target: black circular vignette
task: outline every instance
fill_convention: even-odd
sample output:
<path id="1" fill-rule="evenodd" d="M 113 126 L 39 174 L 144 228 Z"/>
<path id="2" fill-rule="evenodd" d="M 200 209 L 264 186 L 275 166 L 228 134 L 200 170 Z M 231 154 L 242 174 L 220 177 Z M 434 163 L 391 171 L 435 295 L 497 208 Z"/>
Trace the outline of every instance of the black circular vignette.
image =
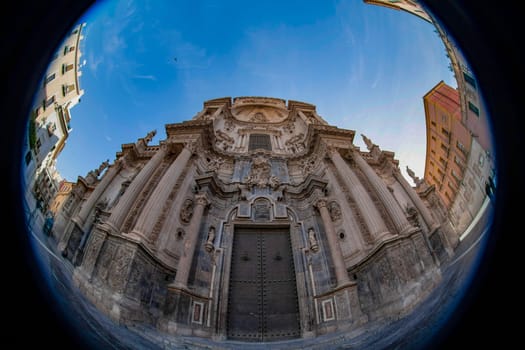
<path id="1" fill-rule="evenodd" d="M 425 0 L 424 4 L 455 39 L 471 65 L 481 88 L 491 119 L 496 146 L 498 179 L 494 219 L 487 247 L 475 277 L 459 308 L 429 346 L 436 348 L 457 348 L 459 344 L 482 344 L 496 338 L 500 347 L 513 344 L 518 335 L 509 316 L 516 312 L 519 305 L 517 280 L 521 277 L 517 269 L 521 263 L 517 254 L 518 242 L 522 233 L 519 209 L 523 194 L 523 166 L 519 157 L 523 144 L 520 134 L 524 109 L 522 92 L 525 79 L 523 64 L 525 60 L 520 47 L 522 41 L 521 14 L 516 3 L 507 2 L 494 6 L 478 0 Z M 16 345 L 36 344 L 40 347 L 82 348 L 81 330 L 74 329 L 58 311 L 58 307 L 39 272 L 28 238 L 22 202 L 21 174 L 22 144 L 28 115 L 34 92 L 54 50 L 70 28 L 94 2 L 90 0 L 55 0 L 43 2 L 21 0 L 12 3 L 2 11 L 1 68 L 4 85 L 2 95 L 2 173 L 4 177 L 3 236 L 8 238 L 3 243 L 4 299 L 8 306 L 8 326 L 6 343 Z"/>

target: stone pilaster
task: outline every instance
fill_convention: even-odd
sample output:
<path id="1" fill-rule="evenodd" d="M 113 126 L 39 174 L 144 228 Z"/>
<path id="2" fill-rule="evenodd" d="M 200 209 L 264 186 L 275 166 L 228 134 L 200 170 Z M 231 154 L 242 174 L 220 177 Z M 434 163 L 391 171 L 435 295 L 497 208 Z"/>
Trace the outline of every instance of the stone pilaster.
<path id="1" fill-rule="evenodd" d="M 184 249 L 179 260 L 175 281 L 171 286 L 176 288 L 187 289 L 187 283 L 190 270 L 197 241 L 199 235 L 199 231 L 205 207 L 210 203 L 210 201 L 205 193 L 200 193 L 195 195 L 195 208 L 186 234 L 187 238 L 184 244 Z"/>
<path id="2" fill-rule="evenodd" d="M 340 174 L 358 207 L 359 210 L 370 232 L 374 239 L 378 240 L 386 236 L 390 236 L 391 234 L 388 230 L 382 217 L 366 190 L 360 182 L 357 176 L 344 160 L 336 149 L 330 149 L 329 154 L 337 170 Z"/>
<path id="3" fill-rule="evenodd" d="M 83 203 L 80 211 L 72 220 L 74 221 L 84 230 L 86 222 L 85 222 L 89 214 L 108 186 L 117 174 L 121 167 L 121 162 L 117 161 L 111 166 L 108 169 L 102 178 L 88 198 L 85 203 Z"/>
<path id="4" fill-rule="evenodd" d="M 175 186 L 179 177 L 187 165 L 193 152 L 193 144 L 187 144 L 183 149 L 174 162 L 170 166 L 149 198 L 138 218 L 134 228 L 131 233 L 132 234 L 144 239 L 149 240 L 151 234 L 161 212 L 164 204 L 167 200 L 172 188 Z"/>
<path id="5" fill-rule="evenodd" d="M 323 223 L 326 232 L 327 240 L 328 241 L 332 259 L 334 264 L 337 282 L 337 286 L 346 285 L 349 281 L 349 279 L 347 271 L 345 267 L 344 260 L 342 254 L 341 249 L 337 241 L 336 233 L 331 219 L 330 214 L 327 208 L 327 201 L 325 198 L 321 198 L 316 201 L 315 205 L 318 209 L 320 213 Z"/>
<path id="6" fill-rule="evenodd" d="M 413 227 L 408 221 L 401 207 L 392 194 L 388 189 L 386 185 L 378 175 L 361 156 L 357 151 L 353 151 L 352 155 L 356 163 L 366 176 L 380 199 L 384 204 L 388 213 L 392 219 L 396 228 L 400 234 L 408 231 Z"/>
<path id="7" fill-rule="evenodd" d="M 127 189 L 119 200 L 116 206 L 113 208 L 110 216 L 106 222 L 114 231 L 118 232 L 126 216 L 129 212 L 134 202 L 156 169 L 162 161 L 166 153 L 166 148 L 162 145 L 159 150 L 146 164 L 132 181 Z"/>

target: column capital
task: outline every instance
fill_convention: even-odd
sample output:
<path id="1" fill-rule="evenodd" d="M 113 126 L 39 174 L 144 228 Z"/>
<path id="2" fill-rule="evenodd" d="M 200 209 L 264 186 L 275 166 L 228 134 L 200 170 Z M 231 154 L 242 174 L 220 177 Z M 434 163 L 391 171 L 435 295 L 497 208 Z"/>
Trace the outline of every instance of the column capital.
<path id="1" fill-rule="evenodd" d="M 321 197 L 316 200 L 314 206 L 318 208 L 319 209 L 324 208 L 322 207 L 326 208 L 328 203 L 328 199 L 325 197 Z"/>
<path id="2" fill-rule="evenodd" d="M 198 192 L 195 196 L 195 201 L 197 205 L 201 205 L 205 207 L 206 206 L 211 203 L 207 194 L 203 192 L 199 193 Z"/>

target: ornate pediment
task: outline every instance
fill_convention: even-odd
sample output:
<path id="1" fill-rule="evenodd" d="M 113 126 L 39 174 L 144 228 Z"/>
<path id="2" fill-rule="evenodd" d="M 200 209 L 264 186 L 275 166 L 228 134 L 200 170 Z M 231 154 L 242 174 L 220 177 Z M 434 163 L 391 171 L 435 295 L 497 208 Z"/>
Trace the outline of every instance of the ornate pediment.
<path id="1" fill-rule="evenodd" d="M 275 98 L 259 97 L 236 97 L 234 100 L 231 110 L 232 115 L 238 120 L 246 122 L 259 123 L 279 123 L 287 119 L 290 111 L 287 109 L 285 100 Z"/>

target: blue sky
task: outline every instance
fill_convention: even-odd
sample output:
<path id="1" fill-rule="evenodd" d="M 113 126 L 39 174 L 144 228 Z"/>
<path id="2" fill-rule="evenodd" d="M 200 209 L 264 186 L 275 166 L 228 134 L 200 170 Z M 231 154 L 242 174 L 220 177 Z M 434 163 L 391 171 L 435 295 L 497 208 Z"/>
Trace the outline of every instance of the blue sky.
<path id="1" fill-rule="evenodd" d="M 442 79 L 455 88 L 457 84 L 449 68 L 444 46 L 431 24 L 405 12 L 365 4 L 360 0 L 322 1 L 101 1 L 91 8 L 78 22 L 86 22 L 84 38 L 81 44 L 82 58 L 80 85 L 85 92 L 80 103 L 71 110 L 73 129 L 57 162 L 57 169 L 67 181 L 76 181 L 78 175 L 84 176 L 106 159 L 114 160 L 123 143 L 131 143 L 155 128 L 157 132 L 152 145 L 165 137 L 164 124 L 189 120 L 202 109 L 204 100 L 230 96 L 264 96 L 303 101 L 316 105 L 318 113 L 330 124 L 356 131 L 355 144 L 366 150 L 360 134 L 364 134 L 383 149 L 394 151 L 404 174 L 407 165 L 423 178 L 426 144 L 423 96 Z"/>

